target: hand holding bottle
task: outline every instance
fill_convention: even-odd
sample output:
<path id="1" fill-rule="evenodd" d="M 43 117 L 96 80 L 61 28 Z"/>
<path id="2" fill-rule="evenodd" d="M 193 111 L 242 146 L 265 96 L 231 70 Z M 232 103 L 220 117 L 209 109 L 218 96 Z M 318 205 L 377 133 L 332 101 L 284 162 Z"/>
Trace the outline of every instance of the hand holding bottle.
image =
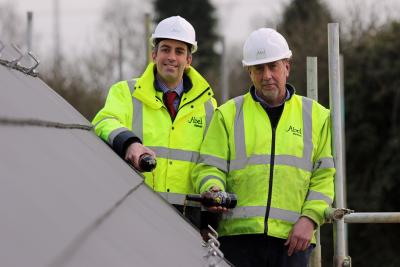
<path id="1" fill-rule="evenodd" d="M 203 206 L 207 208 L 208 211 L 216 213 L 225 212 L 235 207 L 237 203 L 237 198 L 235 194 L 225 192 L 220 190 L 219 187 L 214 186 L 208 191 L 201 194 L 191 194 L 187 195 L 186 199 L 188 200 L 200 202 Z"/>
<path id="2" fill-rule="evenodd" d="M 145 172 L 150 171 L 155 168 L 156 164 L 156 156 L 155 152 L 148 148 L 144 146 L 139 142 L 134 142 L 128 146 L 125 156 L 125 160 L 131 164 L 138 170 L 142 172 L 147 171 Z"/>
<path id="3" fill-rule="evenodd" d="M 155 158 L 151 155 L 146 153 L 144 154 L 142 154 L 139 159 L 139 165 L 140 169 L 144 172 L 150 172 L 154 169 L 155 169 L 157 163 Z"/>

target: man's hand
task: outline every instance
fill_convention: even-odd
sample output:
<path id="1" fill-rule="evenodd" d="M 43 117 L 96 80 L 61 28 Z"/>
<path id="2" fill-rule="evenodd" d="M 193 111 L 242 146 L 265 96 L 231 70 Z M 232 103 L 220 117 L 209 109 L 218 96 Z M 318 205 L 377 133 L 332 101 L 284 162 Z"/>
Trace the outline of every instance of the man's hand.
<path id="1" fill-rule="evenodd" d="M 137 170 L 142 171 L 139 166 L 139 162 L 140 156 L 144 154 L 148 154 L 155 158 L 156 158 L 156 156 L 155 152 L 139 143 L 140 142 L 136 142 L 129 145 L 126 151 L 125 158 L 125 160 L 131 163 Z"/>
<path id="2" fill-rule="evenodd" d="M 306 217 L 300 217 L 293 227 L 290 233 L 289 234 L 288 238 L 284 245 L 289 247 L 288 248 L 288 256 L 291 256 L 294 252 L 303 251 L 307 249 L 310 245 L 310 241 L 311 241 L 315 224 L 312 220 Z"/>
<path id="3" fill-rule="evenodd" d="M 214 213 L 223 213 L 228 211 L 229 209 L 225 208 L 227 207 L 215 206 L 210 206 L 212 207 L 207 207 L 207 211 Z M 218 192 L 222 190 L 217 186 L 212 186 L 214 187 L 211 187 L 209 191 L 214 192 Z"/>

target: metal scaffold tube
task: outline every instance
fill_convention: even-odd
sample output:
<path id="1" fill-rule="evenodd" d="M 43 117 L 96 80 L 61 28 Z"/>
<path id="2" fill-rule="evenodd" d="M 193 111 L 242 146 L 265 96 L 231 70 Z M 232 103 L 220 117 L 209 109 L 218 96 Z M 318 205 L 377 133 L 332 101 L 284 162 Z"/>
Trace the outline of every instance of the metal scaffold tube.
<path id="1" fill-rule="evenodd" d="M 338 23 L 328 23 L 328 42 L 329 64 L 329 80 L 330 102 L 332 121 L 332 139 L 333 155 L 336 169 L 335 182 L 335 208 L 344 208 L 344 182 L 343 159 L 343 144 L 342 129 L 341 102 L 340 77 L 340 67 L 339 44 L 339 27 Z M 344 220 L 336 220 L 334 226 L 335 237 L 334 242 L 334 266 L 350 266 L 350 259 L 348 256 L 347 250 Z"/>
<path id="2" fill-rule="evenodd" d="M 318 80 L 317 57 L 307 57 L 307 97 L 308 97 L 314 100 L 318 101 Z M 313 267 L 321 267 L 321 258 L 322 258 L 321 254 L 320 231 L 319 227 L 316 232 L 316 246 L 313 251 L 311 257 L 310 262 L 310 266 Z"/>
<path id="3" fill-rule="evenodd" d="M 151 36 L 151 26 L 152 22 L 151 21 L 150 15 L 149 13 L 145 13 L 144 23 L 145 25 L 145 38 L 146 56 L 146 65 L 150 63 L 152 60 L 151 51 L 152 53 L 152 47 L 150 41 L 149 43 L 149 39 Z"/>
<path id="4" fill-rule="evenodd" d="M 32 11 L 28 11 L 27 14 L 27 30 L 26 35 L 27 49 L 28 53 L 30 51 L 32 51 L 32 35 L 33 29 L 33 13 Z"/>
<path id="5" fill-rule="evenodd" d="M 318 80 L 317 57 L 307 57 L 307 96 L 312 99 L 318 101 Z"/>
<path id="6" fill-rule="evenodd" d="M 118 58 L 119 80 L 123 80 L 123 40 L 120 36 L 118 39 Z"/>
<path id="7" fill-rule="evenodd" d="M 400 212 L 382 212 L 376 213 L 370 212 L 372 213 L 366 212 L 357 212 L 359 213 L 354 213 L 348 214 L 344 216 L 344 222 L 347 223 L 400 223 Z"/>
<path id="8" fill-rule="evenodd" d="M 229 100 L 228 78 L 228 72 L 227 55 L 225 37 L 221 37 L 220 41 L 222 46 L 220 67 L 222 80 L 221 79 L 221 84 L 222 92 L 221 97 L 222 103 L 224 103 Z"/>

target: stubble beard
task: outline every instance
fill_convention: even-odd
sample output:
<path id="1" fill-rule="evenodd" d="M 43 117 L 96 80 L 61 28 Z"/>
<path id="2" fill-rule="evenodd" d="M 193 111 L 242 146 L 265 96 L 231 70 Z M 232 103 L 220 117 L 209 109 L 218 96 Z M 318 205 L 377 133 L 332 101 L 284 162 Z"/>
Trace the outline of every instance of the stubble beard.
<path id="1" fill-rule="evenodd" d="M 276 105 L 279 100 L 279 91 L 277 88 L 273 90 L 263 90 L 261 91 L 263 98 L 263 99 L 267 104 L 272 105 Z"/>

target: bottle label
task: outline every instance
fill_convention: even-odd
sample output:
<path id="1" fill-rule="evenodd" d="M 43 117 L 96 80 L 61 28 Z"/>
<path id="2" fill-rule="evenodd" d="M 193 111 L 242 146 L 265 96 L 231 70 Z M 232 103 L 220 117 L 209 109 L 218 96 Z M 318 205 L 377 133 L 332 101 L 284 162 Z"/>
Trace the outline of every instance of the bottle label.
<path id="1" fill-rule="evenodd" d="M 227 201 L 227 193 L 222 191 L 217 191 L 219 192 L 213 193 L 215 194 L 214 197 L 214 201 L 217 205 L 222 206 L 227 206 L 226 199 Z"/>

